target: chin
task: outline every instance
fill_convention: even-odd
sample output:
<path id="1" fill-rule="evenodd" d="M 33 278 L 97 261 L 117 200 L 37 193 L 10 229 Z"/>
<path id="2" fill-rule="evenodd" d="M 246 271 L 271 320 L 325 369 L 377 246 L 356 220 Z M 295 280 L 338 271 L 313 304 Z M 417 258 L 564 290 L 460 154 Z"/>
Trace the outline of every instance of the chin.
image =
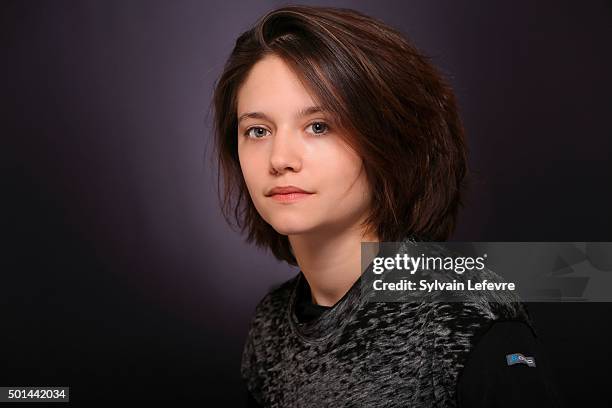
<path id="1" fill-rule="evenodd" d="M 279 234 L 288 236 L 291 235 L 299 235 L 303 233 L 305 233 L 311 230 L 311 228 L 308 228 L 304 226 L 292 225 L 273 225 L 273 227 Z"/>
<path id="2" fill-rule="evenodd" d="M 279 234 L 286 235 L 297 235 L 310 232 L 317 228 L 320 224 L 317 217 L 311 211 L 307 212 L 299 210 L 300 211 L 287 211 L 269 210 L 264 218 Z"/>
<path id="3" fill-rule="evenodd" d="M 297 220 L 296 217 L 282 217 L 285 219 L 281 220 L 276 217 L 270 224 L 279 234 L 286 235 L 298 235 L 312 231 L 316 227 L 313 223 L 308 221 L 305 217 L 300 217 Z"/>

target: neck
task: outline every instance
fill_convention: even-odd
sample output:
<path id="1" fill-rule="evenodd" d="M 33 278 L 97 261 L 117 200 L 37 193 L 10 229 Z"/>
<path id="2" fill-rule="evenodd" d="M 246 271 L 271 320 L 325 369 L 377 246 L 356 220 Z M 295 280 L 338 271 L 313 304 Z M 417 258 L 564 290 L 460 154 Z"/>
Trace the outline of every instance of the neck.
<path id="1" fill-rule="evenodd" d="M 366 236 L 361 229 L 348 229 L 337 233 L 315 233 L 292 235 L 288 237 L 298 264 L 311 289 L 312 303 L 325 306 L 333 306 L 344 296 L 357 280 L 363 271 L 361 257 L 361 242 L 380 242 L 376 236 L 371 234 Z M 367 266 L 378 252 L 378 245 L 367 247 L 371 249 L 364 255 Z"/>

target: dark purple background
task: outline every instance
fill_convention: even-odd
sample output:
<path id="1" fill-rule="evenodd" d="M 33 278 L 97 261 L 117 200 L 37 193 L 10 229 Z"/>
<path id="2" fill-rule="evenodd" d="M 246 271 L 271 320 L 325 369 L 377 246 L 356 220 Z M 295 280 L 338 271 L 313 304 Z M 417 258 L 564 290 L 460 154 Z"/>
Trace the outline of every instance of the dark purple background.
<path id="1" fill-rule="evenodd" d="M 0 352 L 0 386 L 69 385 L 74 402 L 125 398 L 150 401 L 169 399 L 224 402 L 224 406 L 239 406 L 242 400 L 239 366 L 243 341 L 254 306 L 270 286 L 292 277 L 298 271 L 243 243 L 243 238 L 224 223 L 217 205 L 208 111 L 212 87 L 238 35 L 279 2 L 117 1 L 3 1 L 0 19 L 2 50 L 2 116 L 3 234 L 8 241 L 2 256 Z M 508 241 L 612 241 L 611 140 L 612 5 L 601 0 L 567 5 L 557 1 L 506 3 L 484 1 L 450 2 L 320 2 L 358 9 L 399 28 L 449 76 L 460 101 L 470 146 L 470 167 L 477 177 L 453 240 Z M 531 304 L 531 310 L 571 406 L 612 405 L 607 376 L 596 375 L 610 366 L 610 304 Z"/>

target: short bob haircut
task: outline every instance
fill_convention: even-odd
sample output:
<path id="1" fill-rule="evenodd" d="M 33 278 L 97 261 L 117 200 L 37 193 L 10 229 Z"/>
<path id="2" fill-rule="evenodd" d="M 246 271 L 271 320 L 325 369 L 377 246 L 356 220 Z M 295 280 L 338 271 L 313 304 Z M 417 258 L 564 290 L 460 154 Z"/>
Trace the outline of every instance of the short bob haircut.
<path id="1" fill-rule="evenodd" d="M 361 156 L 373 195 L 370 212 L 364 225 L 368 231 L 375 231 L 381 242 L 400 241 L 409 236 L 416 236 L 424 240 L 446 241 L 454 230 L 463 190 L 467 185 L 467 149 L 455 97 L 449 85 L 435 67 L 400 32 L 378 20 L 351 9 L 313 6 L 291 5 L 272 10 L 259 19 L 253 27 L 239 36 L 216 84 L 213 97 L 214 111 L 215 155 L 218 159 L 218 196 L 225 219 L 231 225 L 231 213 L 242 233 L 248 228 L 247 242 L 269 248 L 277 259 L 297 265 L 288 237 L 277 232 L 260 216 L 251 200 L 242 174 L 237 151 L 237 92 L 253 65 L 266 56 L 273 54 L 283 59 L 323 108 L 330 112 L 339 135 Z M 221 174 L 224 181 L 223 193 L 220 184 Z"/>

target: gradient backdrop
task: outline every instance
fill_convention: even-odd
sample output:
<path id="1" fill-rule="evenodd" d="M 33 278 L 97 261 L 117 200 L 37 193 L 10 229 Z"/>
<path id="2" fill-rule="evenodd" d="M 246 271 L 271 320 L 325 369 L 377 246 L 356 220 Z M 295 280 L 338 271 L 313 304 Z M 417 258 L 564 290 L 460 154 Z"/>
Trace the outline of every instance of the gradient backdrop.
<path id="1" fill-rule="evenodd" d="M 2 1 L 0 17 L 2 52 L 2 233 L 4 237 L 0 284 L 0 386 L 70 386 L 72 403 L 122 399 L 146 401 L 172 400 L 193 401 L 206 406 L 240 406 L 243 399 L 239 368 L 243 342 L 255 305 L 271 286 L 291 278 L 298 271 L 273 259 L 272 255 L 248 246 L 222 219 L 216 193 L 216 169 L 211 153 L 211 117 L 208 113 L 213 86 L 237 36 L 266 11 L 286 3 L 271 1 Z M 612 4 L 608 1 L 572 2 L 538 2 L 448 1 L 352 1 L 315 3 L 355 8 L 399 28 L 449 76 L 458 96 L 469 141 L 471 168 L 476 178 L 452 240 L 497 241 L 612 241 L 612 126 L 611 122 L 612 68 Z M 612 364 L 610 327 L 612 304 L 531 304 L 531 310 L 571 406 L 612 406 L 608 376 L 600 374 Z"/>

